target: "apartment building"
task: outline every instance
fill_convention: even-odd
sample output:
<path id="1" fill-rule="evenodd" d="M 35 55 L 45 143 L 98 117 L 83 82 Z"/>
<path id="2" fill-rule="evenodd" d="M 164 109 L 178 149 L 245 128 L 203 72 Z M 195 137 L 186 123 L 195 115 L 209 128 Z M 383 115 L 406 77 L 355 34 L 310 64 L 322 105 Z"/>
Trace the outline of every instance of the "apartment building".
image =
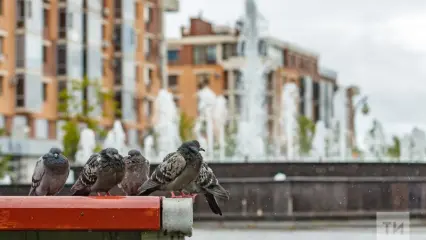
<path id="1" fill-rule="evenodd" d="M 228 101 L 230 116 L 230 124 L 237 120 L 241 106 L 241 93 L 238 86 L 241 81 L 241 69 L 244 65 L 244 56 L 238 56 L 237 51 L 238 36 L 239 32 L 234 28 L 212 25 L 214 24 L 199 18 L 191 18 L 189 27 L 181 27 L 181 39 L 169 39 L 168 44 L 169 78 L 168 87 L 175 97 L 175 101 L 182 111 L 193 117 L 197 117 L 197 102 L 196 91 L 207 84 L 218 95 L 223 94 Z M 295 82 L 300 88 L 300 113 L 314 121 L 323 120 L 329 125 L 332 115 L 333 92 L 337 86 L 337 74 L 330 70 L 318 68 L 318 55 L 308 50 L 272 37 L 265 37 L 259 43 L 259 52 L 262 58 L 262 62 L 271 66 L 266 76 L 268 124 L 270 130 L 276 132 L 279 128 L 279 119 L 281 115 L 281 106 L 280 102 L 283 86 L 287 82 Z"/>
<path id="2" fill-rule="evenodd" d="M 128 145 L 136 145 L 144 128 L 149 127 L 153 109 L 153 101 L 162 84 L 160 46 L 164 38 L 162 20 L 164 12 L 178 11 L 179 0 L 105 0 L 101 1 L 83 0 L 0 0 L 0 128 L 4 128 L 9 135 L 0 137 L 1 152 L 6 153 L 37 155 L 43 153 L 52 146 L 60 146 L 63 135 L 62 127 L 64 123 L 62 114 L 58 113 L 59 92 L 66 90 L 80 100 L 85 100 L 95 107 L 90 117 L 98 118 L 102 126 L 109 129 L 115 119 L 120 119 L 127 133 Z M 80 91 L 72 90 L 71 81 L 85 78 L 100 83 L 104 91 L 113 91 L 115 100 L 121 113 L 116 115 L 103 113 L 111 113 L 112 102 L 96 103 L 96 90 L 92 86 Z M 75 112 L 83 110 L 79 107 L 69 107 L 68 112 Z"/>

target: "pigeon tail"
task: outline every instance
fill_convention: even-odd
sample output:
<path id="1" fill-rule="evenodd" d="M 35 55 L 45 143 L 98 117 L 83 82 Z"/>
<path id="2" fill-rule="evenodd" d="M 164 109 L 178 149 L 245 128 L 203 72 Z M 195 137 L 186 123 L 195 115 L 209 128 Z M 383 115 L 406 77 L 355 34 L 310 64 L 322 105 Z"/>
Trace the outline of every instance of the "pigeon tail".
<path id="1" fill-rule="evenodd" d="M 222 199 L 229 200 L 229 192 L 226 190 L 220 185 L 215 185 L 213 186 L 205 189 L 207 192 L 213 195 L 218 198 Z"/>
<path id="2" fill-rule="evenodd" d="M 143 196 L 147 196 L 156 191 L 160 189 L 160 184 L 156 182 L 151 180 L 152 179 L 148 179 L 138 190 L 138 194 L 136 195 Z"/>
<path id="3" fill-rule="evenodd" d="M 207 202 L 209 206 L 213 213 L 218 214 L 221 216 L 222 216 L 222 212 L 216 200 L 214 195 L 210 193 L 206 193 L 203 195 L 205 195 Z"/>

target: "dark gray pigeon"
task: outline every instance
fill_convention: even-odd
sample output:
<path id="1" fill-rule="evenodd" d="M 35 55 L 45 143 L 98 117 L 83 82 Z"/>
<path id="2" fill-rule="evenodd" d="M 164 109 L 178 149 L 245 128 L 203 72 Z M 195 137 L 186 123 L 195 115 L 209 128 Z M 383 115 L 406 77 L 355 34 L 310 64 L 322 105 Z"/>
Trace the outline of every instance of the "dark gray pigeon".
<path id="1" fill-rule="evenodd" d="M 133 196 L 137 195 L 139 187 L 149 178 L 149 169 L 150 165 L 148 160 L 143 156 L 140 151 L 136 150 L 129 150 L 128 155 L 124 158 L 125 168 L 125 173 L 124 177 L 122 181 L 118 186 L 129 196 Z"/>
<path id="2" fill-rule="evenodd" d="M 193 141 L 185 142 L 180 146 L 176 152 L 167 155 L 163 162 L 159 164 L 149 178 L 138 190 L 139 195 L 146 196 L 157 190 L 166 190 L 172 192 L 172 197 L 174 197 L 173 191 L 180 191 L 188 184 L 197 178 L 203 159 L 202 155 L 199 152 L 204 150 L 200 145 L 198 141 L 194 140 Z"/>
<path id="3" fill-rule="evenodd" d="M 70 168 L 69 162 L 67 158 L 63 155 L 61 150 L 57 148 L 51 148 L 49 152 L 44 155 L 37 161 L 32 178 L 32 183 L 31 188 L 29 192 L 29 196 L 35 195 L 36 196 L 51 196 L 55 195 L 62 190 L 65 184 L 69 174 Z"/>
<path id="4" fill-rule="evenodd" d="M 84 166 L 77 180 L 71 189 L 72 196 L 88 196 L 92 192 L 97 192 L 98 196 L 102 192 L 106 192 L 106 195 L 110 195 L 109 191 L 115 186 L 123 180 L 125 171 L 125 166 L 123 161 L 123 157 L 119 154 L 117 149 L 113 148 L 106 148 L 99 152 L 92 155 Z"/>
<path id="5" fill-rule="evenodd" d="M 195 197 L 197 193 L 203 193 L 213 213 L 217 214 L 222 215 L 222 212 L 216 200 L 216 197 L 222 199 L 229 200 L 229 194 L 220 184 L 213 171 L 205 161 L 200 168 L 200 172 L 197 178 L 183 189 L 183 197 L 188 196 Z M 189 192 L 189 195 L 184 194 Z"/>

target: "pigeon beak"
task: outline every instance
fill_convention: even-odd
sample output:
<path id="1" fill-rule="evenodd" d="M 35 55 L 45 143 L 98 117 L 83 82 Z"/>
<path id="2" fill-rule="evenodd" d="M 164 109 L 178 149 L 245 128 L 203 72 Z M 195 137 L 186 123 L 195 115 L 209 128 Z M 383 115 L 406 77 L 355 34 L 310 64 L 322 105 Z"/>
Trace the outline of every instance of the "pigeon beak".
<path id="1" fill-rule="evenodd" d="M 114 154 L 114 158 L 118 159 L 119 161 L 120 158 L 118 154 Z"/>
<path id="2" fill-rule="evenodd" d="M 200 151 L 206 152 L 205 151 L 204 149 L 200 147 L 199 150 Z"/>

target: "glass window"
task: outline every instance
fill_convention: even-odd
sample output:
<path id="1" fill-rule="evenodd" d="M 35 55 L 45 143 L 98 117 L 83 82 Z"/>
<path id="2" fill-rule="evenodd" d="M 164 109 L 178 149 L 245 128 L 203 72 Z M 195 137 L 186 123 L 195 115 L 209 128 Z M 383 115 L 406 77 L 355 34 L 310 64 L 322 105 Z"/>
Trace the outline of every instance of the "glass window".
<path id="1" fill-rule="evenodd" d="M 73 14 L 72 12 L 68 12 L 66 22 L 66 24 L 69 29 L 73 28 Z"/>
<path id="2" fill-rule="evenodd" d="M 179 56 L 179 50 L 169 50 L 168 53 L 168 61 L 172 62 L 176 62 L 178 60 Z"/>
<path id="3" fill-rule="evenodd" d="M 212 64 L 216 63 L 216 46 L 214 45 L 212 45 L 207 47 L 207 63 Z"/>

